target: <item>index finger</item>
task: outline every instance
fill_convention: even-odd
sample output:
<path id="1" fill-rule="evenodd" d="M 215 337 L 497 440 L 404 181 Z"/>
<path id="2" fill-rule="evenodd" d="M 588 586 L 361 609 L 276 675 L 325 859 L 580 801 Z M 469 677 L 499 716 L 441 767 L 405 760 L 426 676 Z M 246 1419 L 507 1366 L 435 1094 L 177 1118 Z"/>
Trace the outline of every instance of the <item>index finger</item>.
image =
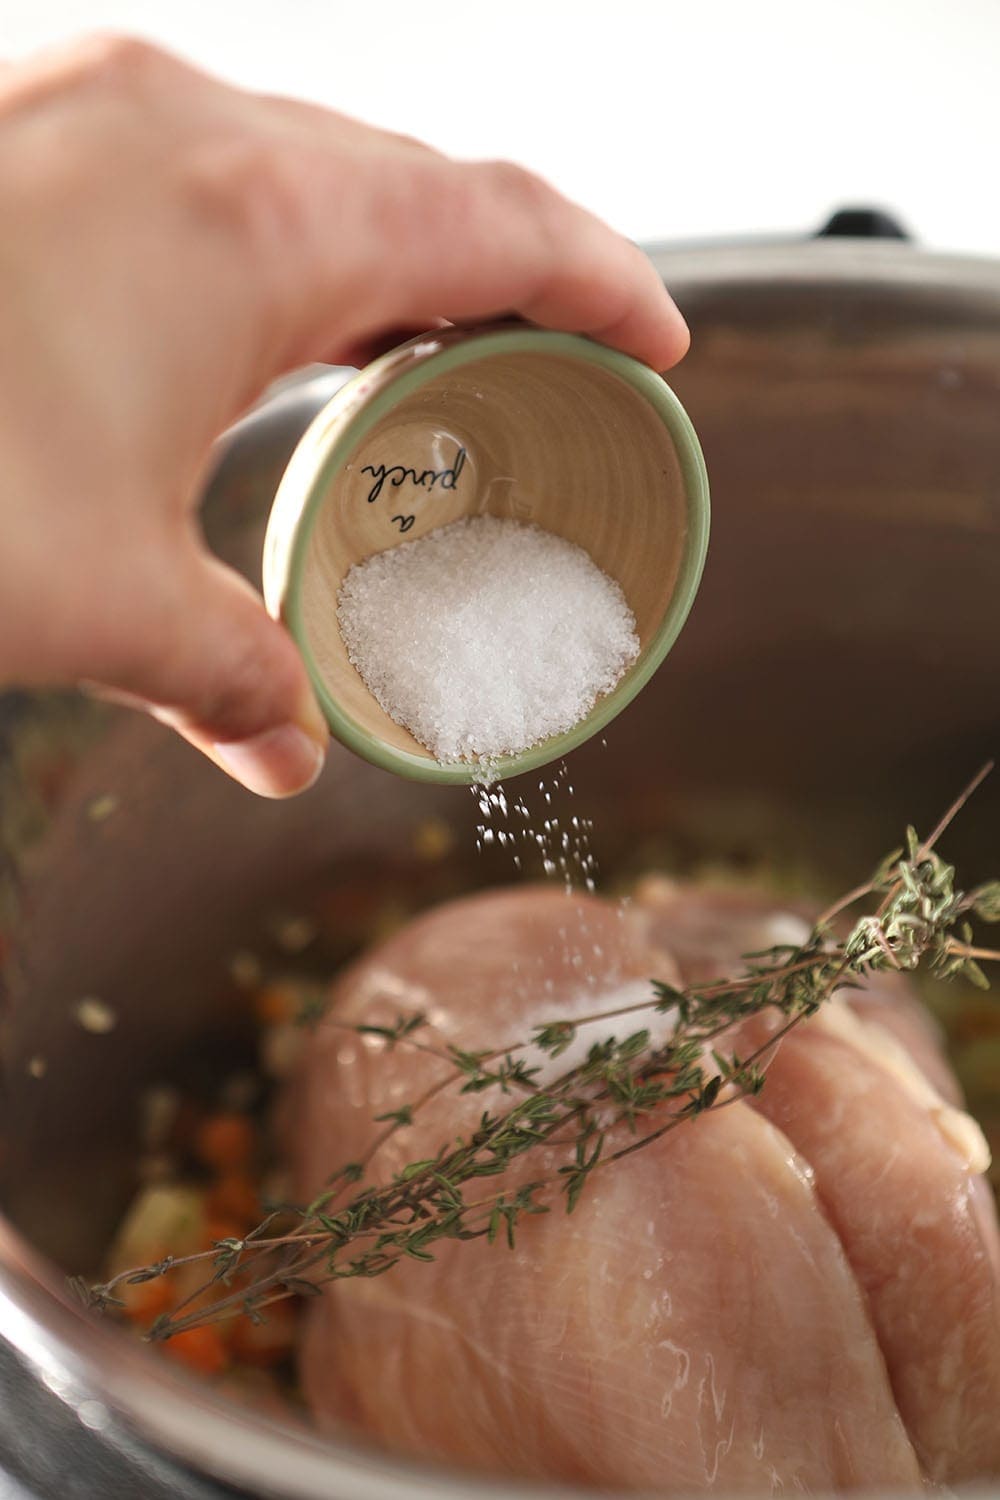
<path id="1" fill-rule="evenodd" d="M 513 312 L 541 326 L 590 335 L 661 370 L 672 367 L 688 349 L 687 326 L 647 257 L 634 245 L 524 169 L 504 163 L 462 165 L 436 162 L 429 172 L 433 211 L 425 214 L 400 270 L 405 313 L 411 321 L 416 312 L 436 312 L 455 322 Z"/>
<path id="2" fill-rule="evenodd" d="M 424 328 L 442 320 L 467 322 L 515 313 L 543 327 L 588 335 L 664 371 L 681 360 L 689 345 L 688 327 L 647 257 L 633 244 L 526 170 L 508 163 L 459 163 L 386 136 L 384 147 L 345 166 L 343 123 L 332 115 L 329 158 L 319 138 L 310 152 L 314 173 L 309 210 L 296 235 L 294 261 L 284 272 L 300 275 L 301 357 L 337 359 L 394 327 Z M 318 138 L 325 128 L 312 125 Z"/>

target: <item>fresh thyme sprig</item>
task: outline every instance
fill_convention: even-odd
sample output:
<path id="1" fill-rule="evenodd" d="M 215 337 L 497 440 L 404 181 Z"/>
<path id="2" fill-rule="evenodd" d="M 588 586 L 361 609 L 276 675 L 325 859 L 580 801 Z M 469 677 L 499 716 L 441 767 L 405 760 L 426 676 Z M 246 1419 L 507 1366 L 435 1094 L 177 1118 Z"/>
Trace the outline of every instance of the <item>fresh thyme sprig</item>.
<path id="1" fill-rule="evenodd" d="M 766 1060 L 781 1037 L 819 1010 L 835 990 L 855 985 L 874 972 L 928 967 L 935 975 L 988 985 L 979 961 L 1000 960 L 1000 952 L 976 945 L 970 920 L 1000 922 L 1000 880 L 965 893 L 955 888 L 955 871 L 934 850 L 940 836 L 991 768 L 985 766 L 925 841 L 909 828 L 905 846 L 883 859 L 871 878 L 822 914 L 804 944 L 783 944 L 746 956 L 744 973 L 731 979 L 680 989 L 654 980 L 648 1000 L 535 1026 L 531 1040 L 479 1053 L 425 1041 L 419 1034 L 427 1022 L 421 1014 L 403 1015 L 391 1026 L 326 1021 L 393 1047 L 413 1048 L 448 1062 L 449 1070 L 418 1098 L 377 1118 L 383 1126 L 360 1161 L 343 1164 L 312 1204 L 275 1211 L 243 1239 L 222 1239 L 206 1251 L 123 1271 L 101 1286 L 72 1281 L 87 1305 L 100 1310 L 123 1306 L 120 1290 L 201 1262 L 212 1272 L 198 1289 L 153 1324 L 146 1337 L 160 1341 L 197 1325 L 243 1314 L 258 1322 L 271 1302 L 316 1294 L 325 1281 L 381 1275 L 405 1258 L 431 1262 L 437 1241 L 503 1238 L 512 1247 L 521 1218 L 548 1212 L 560 1195 L 572 1213 L 594 1172 L 605 1169 L 705 1112 L 757 1094 L 765 1085 Z M 410 1126 L 429 1101 L 451 1088 L 464 1095 L 496 1090 L 511 1105 L 483 1112 L 472 1134 L 445 1142 L 432 1157 L 411 1161 L 389 1181 L 361 1186 L 378 1152 L 397 1131 Z M 594 1043 L 582 1060 L 548 1083 L 526 1052 L 558 1059 L 574 1044 L 581 1025 L 619 1020 L 644 1012 L 668 1017 L 669 1035 L 655 1042 L 648 1027 Z M 478 1180 L 503 1176 L 526 1154 L 546 1145 L 566 1152 L 539 1177 L 479 1195 Z M 747 1057 L 723 1046 L 723 1037 L 741 1022 L 768 1011 L 777 1013 L 773 1027 Z M 857 902 L 879 897 L 875 911 L 858 918 L 844 939 L 836 937 L 833 921 Z"/>

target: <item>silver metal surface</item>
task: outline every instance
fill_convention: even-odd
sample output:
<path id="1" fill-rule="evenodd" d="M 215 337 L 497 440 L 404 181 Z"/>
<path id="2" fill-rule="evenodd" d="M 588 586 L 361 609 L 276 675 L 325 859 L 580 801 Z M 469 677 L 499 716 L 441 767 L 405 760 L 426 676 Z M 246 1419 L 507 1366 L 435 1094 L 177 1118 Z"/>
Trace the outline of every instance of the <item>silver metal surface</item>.
<path id="1" fill-rule="evenodd" d="M 651 830 L 666 831 L 678 849 L 736 861 L 760 851 L 850 879 L 896 840 L 903 821 L 929 822 L 1000 741 L 1000 680 L 995 649 L 1000 599 L 1000 266 L 923 254 L 906 245 L 839 242 L 654 253 L 694 330 L 693 353 L 672 379 L 702 438 L 716 499 L 715 529 L 705 580 L 689 624 L 664 669 L 600 744 L 587 745 L 572 758 L 577 800 L 596 821 L 597 853 L 607 868 L 636 857 Z M 62 1295 L 60 1270 L 93 1268 L 128 1195 L 136 1104 L 142 1090 L 192 1054 L 222 1060 L 246 1042 L 221 982 L 225 959 L 263 910 L 294 907 L 295 895 L 351 859 L 376 864 L 431 813 L 456 827 L 458 850 L 472 851 L 475 804 L 459 792 L 397 781 L 335 748 L 319 786 L 291 804 L 255 802 L 154 723 L 72 700 L 13 695 L 0 700 L 0 935 L 5 1003 L 2 1189 L 6 1221 L 0 1228 L 0 1373 L 11 1418 L 0 1431 L 8 1471 L 38 1494 L 213 1497 L 231 1491 L 288 1500 L 379 1500 L 543 1494 L 422 1469 L 249 1414 L 168 1373 L 155 1357 L 88 1319 Z M 205 526 L 214 546 L 258 583 L 262 526 L 279 474 L 297 437 L 340 376 L 294 384 L 238 425 L 211 485 Z M 985 873 L 1000 830 L 1000 777 L 948 840 L 969 879 Z M 119 1016 L 111 1035 L 92 1038 L 75 1025 L 73 1000 L 100 995 Z M 502 851 L 467 868 L 478 883 L 510 878 Z M 73 1455 L 63 1487 L 33 1450 Z M 98 821 L 89 810 L 110 794 L 115 811 Z M 29 1059 L 46 1061 L 45 1078 L 29 1076 Z"/>

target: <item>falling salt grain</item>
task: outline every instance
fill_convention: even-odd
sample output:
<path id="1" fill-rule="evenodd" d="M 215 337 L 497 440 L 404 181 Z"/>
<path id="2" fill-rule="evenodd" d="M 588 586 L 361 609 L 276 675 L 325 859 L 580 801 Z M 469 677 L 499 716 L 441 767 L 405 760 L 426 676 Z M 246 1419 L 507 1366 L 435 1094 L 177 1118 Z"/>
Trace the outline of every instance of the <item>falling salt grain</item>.
<path id="1" fill-rule="evenodd" d="M 640 650 L 633 617 L 619 585 L 603 573 L 583 549 L 536 526 L 488 515 L 459 520 L 418 539 L 373 556 L 349 570 L 338 595 L 338 620 L 349 657 L 379 704 L 442 761 L 477 758 L 485 761 L 516 753 L 573 727 L 588 714 L 598 697 L 614 687 Z"/>

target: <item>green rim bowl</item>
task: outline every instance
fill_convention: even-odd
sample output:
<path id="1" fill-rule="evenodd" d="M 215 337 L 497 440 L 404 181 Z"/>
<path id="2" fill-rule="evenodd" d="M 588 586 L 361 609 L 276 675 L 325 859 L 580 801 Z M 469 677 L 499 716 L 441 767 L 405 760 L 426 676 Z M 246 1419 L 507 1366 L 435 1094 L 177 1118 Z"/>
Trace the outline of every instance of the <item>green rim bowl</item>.
<path id="1" fill-rule="evenodd" d="M 269 518 L 263 553 L 264 597 L 270 614 L 284 623 L 298 644 L 314 690 L 334 736 L 367 761 L 399 775 L 428 782 L 466 784 L 512 777 L 557 761 L 607 726 L 647 684 L 677 640 L 700 585 L 709 539 L 710 507 L 708 476 L 699 440 L 684 407 L 662 377 L 635 359 L 581 336 L 516 325 L 504 325 L 477 330 L 447 328 L 413 339 L 367 366 L 343 386 L 315 418 L 299 442 L 282 477 Z M 492 355 L 546 353 L 597 366 L 616 375 L 642 397 L 666 429 L 677 458 L 686 513 L 686 528 L 673 591 L 659 624 L 614 690 L 598 699 L 590 713 L 568 731 L 488 764 L 466 761 L 443 763 L 388 743 L 356 719 L 332 693 L 316 659 L 303 612 L 303 574 L 316 521 L 334 483 L 366 436 L 403 400 L 433 380 Z"/>

